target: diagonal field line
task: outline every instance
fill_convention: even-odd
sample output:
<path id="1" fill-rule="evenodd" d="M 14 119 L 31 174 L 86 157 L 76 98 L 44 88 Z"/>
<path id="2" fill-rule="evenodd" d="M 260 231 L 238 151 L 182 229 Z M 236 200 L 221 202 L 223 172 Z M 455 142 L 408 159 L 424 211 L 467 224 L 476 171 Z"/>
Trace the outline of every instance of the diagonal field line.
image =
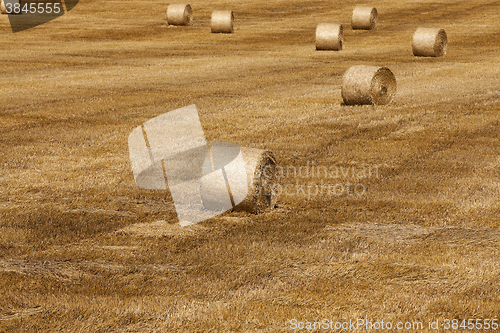
<path id="1" fill-rule="evenodd" d="M 207 144 L 209 155 L 211 166 L 212 172 L 216 171 L 215 170 L 215 166 L 214 164 L 212 152 L 210 143 L 207 140 Z"/>
<path id="2" fill-rule="evenodd" d="M 233 208 L 235 207 L 235 202 L 232 193 L 229 183 L 226 173 L 224 169 L 224 167 L 221 168 L 223 176 L 226 186 L 231 203 Z"/>
<path id="3" fill-rule="evenodd" d="M 151 162 L 151 164 L 154 164 L 154 158 L 151 149 L 150 145 L 145 128 L 144 124 L 142 124 L 141 127 L 142 131 L 148 151 Z"/>
<path id="4" fill-rule="evenodd" d="M 67 14 L 67 8 L 66 7 L 65 0 L 61 0 L 62 6 L 65 14 L 66 12 Z"/>
<path id="5" fill-rule="evenodd" d="M 145 142 L 148 149 L 149 157 L 150 157 L 151 165 L 155 165 L 153 164 L 155 163 L 153 155 L 147 135 L 144 124 L 142 124 L 141 127 L 142 133 L 144 137 Z M 163 175 L 165 184 L 165 188 L 168 189 L 168 184 L 166 170 L 165 164 L 164 160 L 161 160 Z"/>
<path id="6" fill-rule="evenodd" d="M 226 186 L 231 203 L 233 208 L 236 206 L 229 183 L 224 167 L 221 168 L 223 176 Z M 212 171 L 213 172 L 215 172 L 215 166 L 212 153 L 211 146 L 209 142 L 207 140 L 207 145 L 209 154 Z"/>

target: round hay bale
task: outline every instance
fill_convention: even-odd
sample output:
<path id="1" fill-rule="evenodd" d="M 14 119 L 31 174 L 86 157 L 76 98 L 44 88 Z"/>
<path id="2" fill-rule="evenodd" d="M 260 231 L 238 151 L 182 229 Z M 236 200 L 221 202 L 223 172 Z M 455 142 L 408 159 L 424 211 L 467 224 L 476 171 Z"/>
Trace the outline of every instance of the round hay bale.
<path id="1" fill-rule="evenodd" d="M 276 162 L 271 152 L 264 150 L 249 148 L 241 148 L 241 156 L 243 157 L 244 167 L 243 173 L 238 174 L 238 170 L 225 169 L 226 174 L 224 179 L 229 180 L 230 185 L 217 179 L 217 172 L 222 171 L 219 169 L 214 172 L 214 177 L 207 177 L 202 180 L 201 185 L 201 196 L 204 208 L 211 210 L 226 210 L 232 208 L 236 211 L 243 211 L 256 214 L 263 212 L 270 208 L 274 207 L 276 200 L 276 194 L 273 190 L 273 187 L 276 182 Z M 233 207 L 226 197 L 220 194 L 225 192 L 227 187 L 231 190 L 235 207 Z M 238 198 L 238 192 L 247 194 Z M 240 191 L 243 187 L 244 191 Z"/>
<path id="2" fill-rule="evenodd" d="M 11 13 L 7 13 L 7 9 L 6 5 L 5 0 L 2 0 L 1 1 L 0 6 L 0 10 L 1 14 L 16 15 L 21 15 L 22 13 L 21 8 L 22 10 L 22 4 L 20 0 L 6 0 L 6 1 L 12 5 L 11 9 L 12 7 Z M 16 4 L 20 4 L 19 13 L 15 13 L 14 10 L 14 5 Z"/>
<path id="3" fill-rule="evenodd" d="M 447 46 L 447 35 L 444 29 L 426 28 L 418 28 L 415 32 L 413 36 L 412 50 L 415 56 L 432 57 L 438 57 L 442 56 L 446 54 Z"/>
<path id="4" fill-rule="evenodd" d="M 193 15 L 191 6 L 188 4 L 170 4 L 167 9 L 167 22 L 169 25 L 186 26 L 191 25 Z"/>
<path id="5" fill-rule="evenodd" d="M 211 21 L 211 33 L 234 33 L 234 16 L 232 11 L 226 10 L 216 10 L 212 12 Z"/>
<path id="6" fill-rule="evenodd" d="M 344 104 L 349 105 L 384 105 L 390 103 L 395 97 L 397 86 L 395 76 L 388 68 L 373 66 L 352 66 L 343 75 L 341 90 Z"/>
<path id="7" fill-rule="evenodd" d="M 376 8 L 372 7 L 356 6 L 353 11 L 352 19 L 351 23 L 352 29 L 357 30 L 371 30 L 375 28 L 377 21 L 378 14 Z"/>
<path id="8" fill-rule="evenodd" d="M 316 50 L 331 50 L 338 51 L 342 50 L 343 44 L 343 28 L 341 24 L 322 23 L 317 25 L 316 32 Z"/>
<path id="9" fill-rule="evenodd" d="M 276 201 L 276 194 L 273 187 L 276 183 L 276 161 L 273 155 L 270 151 L 250 148 L 242 148 L 242 152 L 246 167 L 248 188 L 248 193 L 244 200 L 239 205 L 235 206 L 235 210 L 244 211 L 252 213 L 260 213 L 270 208 L 274 208 Z"/>

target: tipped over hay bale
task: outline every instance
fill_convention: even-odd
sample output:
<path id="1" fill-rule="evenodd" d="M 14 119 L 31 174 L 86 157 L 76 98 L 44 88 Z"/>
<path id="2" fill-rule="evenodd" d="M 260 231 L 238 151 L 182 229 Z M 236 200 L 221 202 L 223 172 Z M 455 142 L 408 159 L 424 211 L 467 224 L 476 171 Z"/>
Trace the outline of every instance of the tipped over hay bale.
<path id="1" fill-rule="evenodd" d="M 447 44 L 447 37 L 446 33 L 443 29 L 425 28 L 418 28 L 415 32 L 413 36 L 413 40 L 412 47 L 414 56 L 434 57 L 438 57 L 442 56 L 446 54 Z"/>
<path id="2" fill-rule="evenodd" d="M 212 12 L 211 21 L 211 33 L 234 33 L 234 16 L 232 11 L 226 11 L 216 10 Z"/>
<path id="3" fill-rule="evenodd" d="M 263 150 L 248 148 L 241 148 L 241 153 L 244 163 L 244 170 L 235 177 L 235 170 L 229 170 L 229 168 L 225 168 L 226 175 L 225 176 L 226 182 L 221 182 L 219 177 L 217 177 L 217 172 L 223 172 L 219 169 L 214 172 L 214 177 L 208 177 L 203 179 L 201 185 L 201 194 L 203 205 L 206 209 L 219 210 L 225 210 L 233 208 L 227 197 L 218 194 L 224 192 L 228 187 L 231 191 L 236 211 L 244 211 L 257 214 L 275 206 L 276 196 L 273 187 L 276 181 L 276 162 L 271 152 Z M 238 197 L 238 192 L 247 194 L 242 197 Z M 237 189 L 245 186 L 243 191 Z"/>
<path id="4" fill-rule="evenodd" d="M 274 207 L 276 200 L 276 196 L 273 190 L 273 187 L 276 182 L 276 162 L 272 153 L 265 150 L 249 148 L 242 148 L 242 152 L 246 167 L 248 188 L 248 193 L 244 200 L 239 205 L 235 206 L 235 210 L 245 211 L 253 213 L 260 213 L 270 208 Z"/>
<path id="5" fill-rule="evenodd" d="M 0 9 L 1 14 L 15 15 L 19 15 L 22 14 L 22 10 L 21 1 L 19 0 L 1 0 Z M 16 14 L 14 5 L 17 4 L 19 4 L 19 12 L 17 13 Z M 9 6 L 10 13 L 7 13 L 7 8 L 6 4 L 10 4 L 12 6 Z"/>
<path id="6" fill-rule="evenodd" d="M 353 11 L 352 19 L 351 23 L 352 29 L 359 30 L 371 30 L 375 28 L 377 22 L 377 18 L 378 14 L 376 8 L 370 7 L 356 6 Z"/>
<path id="7" fill-rule="evenodd" d="M 167 21 L 169 25 L 186 26 L 191 25 L 192 21 L 192 7 L 188 4 L 170 4 L 167 9 Z"/>
<path id="8" fill-rule="evenodd" d="M 316 50 L 332 50 L 337 51 L 342 50 L 343 42 L 343 29 L 342 25 L 338 24 L 323 23 L 317 25 L 316 32 Z"/>
<path id="9" fill-rule="evenodd" d="M 388 68 L 373 66 L 353 66 L 346 71 L 343 76 L 341 88 L 343 100 L 346 105 L 365 105 L 369 104 L 378 105 L 382 105 L 390 103 L 393 99 L 396 93 L 397 86 L 395 76 Z"/>

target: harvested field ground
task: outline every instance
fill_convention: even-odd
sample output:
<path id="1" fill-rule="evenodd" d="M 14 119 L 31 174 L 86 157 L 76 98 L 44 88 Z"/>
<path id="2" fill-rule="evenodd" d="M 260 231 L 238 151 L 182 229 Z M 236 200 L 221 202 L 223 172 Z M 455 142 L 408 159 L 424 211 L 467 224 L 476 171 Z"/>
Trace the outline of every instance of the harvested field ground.
<path id="1" fill-rule="evenodd" d="M 390 0 L 373 1 L 225 1 L 209 0 L 191 2 L 195 23 L 188 27 L 168 27 L 165 18 L 168 1 L 81 1 L 72 11 L 46 24 L 13 34 L 6 15 L 0 15 L 0 332 L 289 332 L 293 317 L 299 321 L 346 321 L 366 318 L 374 322 L 423 322 L 425 332 L 429 321 L 500 318 L 500 1 Z M 233 211 L 190 227 L 180 228 L 169 192 L 139 189 L 133 179 L 126 142 L 132 129 L 157 115 L 196 103 L 207 140 L 271 150 L 284 170 L 305 171 L 279 180 L 290 191 L 278 197 L 277 208 L 259 216 Z M 340 89 L 343 72 L 352 65 L 376 65 L 389 67 L 397 78 L 398 90 L 394 103 L 386 106 L 343 106 Z M 412 56 L 411 37 L 418 26 L 444 28 L 449 40 L 447 56 L 439 58 L 419 58 Z M 344 23 L 345 46 L 341 52 L 315 51 L 314 35 L 317 23 Z M 375 5 L 380 15 L 375 31 L 352 31 L 349 18 L 355 5 Z M 210 34 L 210 14 L 215 8 L 235 11 L 235 34 Z M 327 168 L 330 173 L 305 174 L 306 166 Z M 314 192 L 321 181 L 330 191 Z M 352 331 L 369 332 L 364 326 Z"/>

